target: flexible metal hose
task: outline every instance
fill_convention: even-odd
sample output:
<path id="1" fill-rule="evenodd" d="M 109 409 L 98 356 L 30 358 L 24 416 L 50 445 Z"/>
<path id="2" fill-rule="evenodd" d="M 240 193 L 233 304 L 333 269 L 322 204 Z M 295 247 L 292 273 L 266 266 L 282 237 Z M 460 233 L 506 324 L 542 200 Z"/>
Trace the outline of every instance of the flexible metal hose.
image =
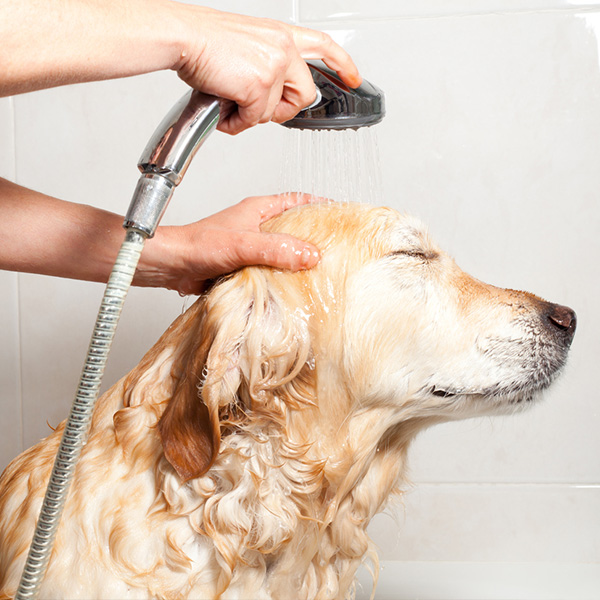
<path id="1" fill-rule="evenodd" d="M 75 398 L 65 427 L 25 566 L 16 595 L 14 600 L 36 599 L 47 568 L 55 537 L 78 459 L 86 442 L 93 413 L 109 352 L 125 299 L 130 286 L 147 236 L 135 230 L 128 229 L 105 290 Z"/>

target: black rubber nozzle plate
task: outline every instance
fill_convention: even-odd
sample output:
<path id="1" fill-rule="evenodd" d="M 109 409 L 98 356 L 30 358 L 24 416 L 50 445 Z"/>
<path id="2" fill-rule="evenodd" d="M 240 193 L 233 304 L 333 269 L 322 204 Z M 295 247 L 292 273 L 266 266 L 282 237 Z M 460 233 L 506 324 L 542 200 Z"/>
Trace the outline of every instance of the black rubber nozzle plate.
<path id="1" fill-rule="evenodd" d="M 320 63 L 312 62 L 307 62 L 315 83 L 321 94 L 321 100 L 314 106 L 304 110 L 283 125 L 290 128 L 318 130 L 323 129 L 355 129 L 379 123 L 385 115 L 384 94 L 379 88 L 364 80 L 360 87 L 355 89 L 346 86 L 340 79 L 337 74 Z"/>

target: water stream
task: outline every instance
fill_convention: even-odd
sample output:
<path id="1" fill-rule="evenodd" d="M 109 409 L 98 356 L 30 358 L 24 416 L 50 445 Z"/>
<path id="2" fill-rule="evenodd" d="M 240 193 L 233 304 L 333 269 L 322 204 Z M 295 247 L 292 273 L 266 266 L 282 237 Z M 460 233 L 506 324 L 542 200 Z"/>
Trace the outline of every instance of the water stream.
<path id="1" fill-rule="evenodd" d="M 280 189 L 287 192 L 304 192 L 316 197 L 323 197 L 342 202 L 364 202 L 377 205 L 382 204 L 381 168 L 376 127 L 364 127 L 356 130 L 307 130 L 291 129 L 287 131 L 284 145 L 280 184 Z"/>

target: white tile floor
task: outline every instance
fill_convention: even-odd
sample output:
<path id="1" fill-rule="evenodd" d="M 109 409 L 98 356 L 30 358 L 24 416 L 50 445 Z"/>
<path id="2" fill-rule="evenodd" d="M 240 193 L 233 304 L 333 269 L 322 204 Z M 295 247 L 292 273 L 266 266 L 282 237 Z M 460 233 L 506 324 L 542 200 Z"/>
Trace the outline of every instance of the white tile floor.
<path id="1" fill-rule="evenodd" d="M 600 564 L 540 563 L 430 562 L 404 562 L 384 561 L 382 567 L 374 600 L 597 600 L 600 596 Z M 361 570 L 356 600 L 369 600 L 373 583 L 366 570 Z"/>

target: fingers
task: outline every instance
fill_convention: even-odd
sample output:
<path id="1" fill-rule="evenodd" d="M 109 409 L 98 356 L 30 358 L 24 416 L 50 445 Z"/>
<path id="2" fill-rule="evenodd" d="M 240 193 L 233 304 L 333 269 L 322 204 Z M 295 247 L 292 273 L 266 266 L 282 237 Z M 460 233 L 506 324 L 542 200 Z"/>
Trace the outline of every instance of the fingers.
<path id="1" fill-rule="evenodd" d="M 260 231 L 260 224 L 288 209 L 311 202 L 315 199 L 307 194 L 296 193 L 270 196 L 249 197 L 238 204 L 209 217 L 185 226 L 159 226 L 154 238 L 147 243 L 136 276 L 136 285 L 165 287 L 184 293 L 200 293 L 206 280 L 234 271 L 245 266 L 258 265 L 294 271 L 312 268 L 320 261 L 320 251 L 311 243 L 286 234 Z"/>
<path id="2" fill-rule="evenodd" d="M 290 193 L 267 196 L 259 196 L 247 198 L 231 209 L 232 226 L 236 220 L 238 227 L 241 222 L 247 223 L 254 221 L 255 231 L 244 231 L 239 239 L 230 247 L 235 248 L 236 258 L 235 269 L 243 266 L 260 265 L 295 271 L 312 268 L 320 261 L 320 254 L 317 248 L 309 242 L 303 241 L 286 234 L 260 232 L 259 228 L 261 224 L 289 209 L 318 201 L 325 200 L 303 193 Z"/>
<path id="3" fill-rule="evenodd" d="M 272 121 L 282 123 L 292 118 L 315 99 L 315 85 L 305 59 L 322 59 L 328 66 L 336 71 L 344 83 L 352 87 L 358 87 L 362 81 L 357 68 L 349 54 L 328 35 L 319 31 L 289 25 L 275 21 L 254 19 L 249 21 L 236 22 L 236 33 L 239 38 L 238 45 L 229 44 L 227 48 L 214 55 L 207 53 L 211 57 L 230 58 L 226 63 L 220 65 L 219 71 L 211 64 L 203 70 L 207 73 L 204 83 L 211 83 L 205 91 L 234 101 L 238 109 L 221 120 L 218 126 L 219 130 L 231 134 L 236 134 L 257 124 Z M 198 69 L 191 69 L 191 73 L 197 73 Z M 195 82 L 193 78 L 189 78 L 192 86 Z"/>
<path id="4" fill-rule="evenodd" d="M 282 123 L 293 118 L 298 112 L 313 102 L 316 96 L 316 87 L 309 68 L 304 59 L 299 56 L 290 64 L 284 86 L 280 97 L 271 116 L 271 120 L 277 123 Z"/>
<path id="5" fill-rule="evenodd" d="M 256 82 L 253 92 L 243 99 L 238 101 L 236 110 L 219 122 L 218 129 L 229 134 L 237 134 L 259 123 L 265 123 L 271 121 L 282 123 L 292 118 L 301 110 L 315 100 L 316 92 L 315 85 L 307 65 L 296 51 L 286 58 L 290 62 L 275 70 L 275 75 L 272 80 L 265 75 L 265 80 L 260 87 Z"/>
<path id="6" fill-rule="evenodd" d="M 304 60 L 313 59 L 322 59 L 328 67 L 336 71 L 344 83 L 353 88 L 357 87 L 361 84 L 362 79 L 357 68 L 350 55 L 327 34 L 323 32 L 315 30 L 292 26 L 293 35 L 295 43 L 300 55 Z"/>
<path id="7" fill-rule="evenodd" d="M 244 233 L 244 244 L 236 246 L 238 250 L 237 263 L 238 267 L 257 265 L 287 270 L 296 271 L 312 268 L 319 262 L 320 256 L 318 249 L 312 244 L 303 241 L 286 234 L 266 233 Z"/>
<path id="8" fill-rule="evenodd" d="M 283 82 L 277 82 L 264 87 L 261 93 L 243 102 L 239 102 L 235 110 L 219 122 L 218 129 L 228 134 L 235 135 L 259 123 L 264 123 L 270 121 L 282 96 Z"/>

